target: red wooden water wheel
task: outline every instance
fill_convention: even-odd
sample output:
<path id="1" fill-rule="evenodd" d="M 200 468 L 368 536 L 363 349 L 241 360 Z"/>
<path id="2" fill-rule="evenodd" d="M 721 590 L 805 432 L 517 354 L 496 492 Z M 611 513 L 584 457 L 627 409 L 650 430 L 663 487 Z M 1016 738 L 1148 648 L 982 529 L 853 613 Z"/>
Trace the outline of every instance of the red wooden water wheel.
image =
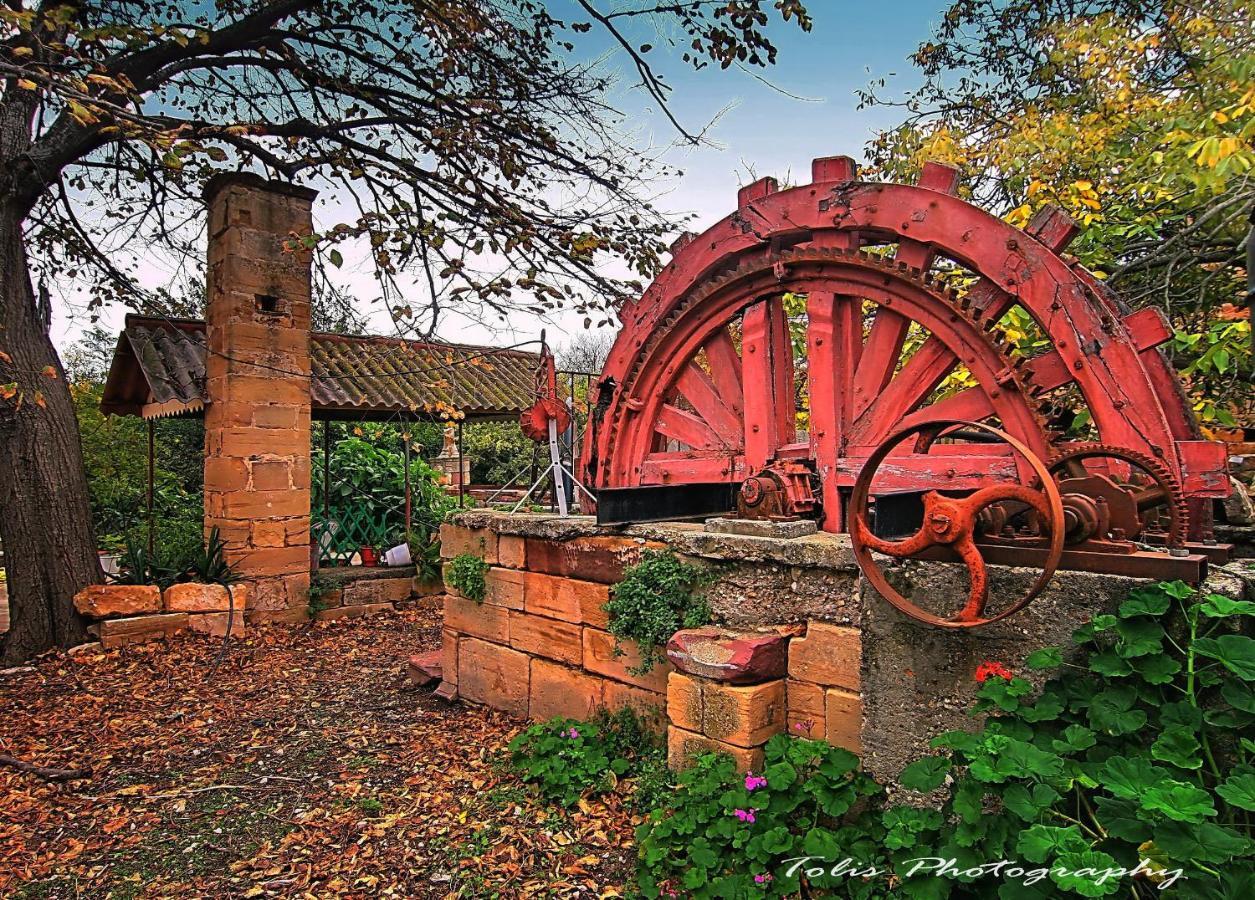
<path id="1" fill-rule="evenodd" d="M 812 183 L 782 191 L 768 178 L 740 190 L 737 210 L 703 234 L 678 240 L 670 263 L 640 299 L 618 310 L 623 326 L 603 372 L 591 439 L 585 443 L 584 472 L 597 489 L 743 482 L 773 463 L 802 460 L 815 472 L 825 530 L 844 530 L 847 495 L 865 462 L 887 436 L 934 418 L 996 425 L 1046 462 L 1080 442 L 1100 442 L 1157 460 L 1173 480 L 1172 495 L 1192 497 L 1191 537 L 1201 537 L 1207 528 L 1206 498 L 1224 495 L 1224 448 L 1201 438 L 1174 372 L 1157 347 L 1171 336 L 1163 318 L 1153 309 L 1130 314 L 1098 279 L 1061 254 L 1078 229 L 1060 210 L 1045 209 L 1022 231 L 957 197 L 958 171 L 945 165 L 927 164 L 917 185 L 860 182 L 850 158 L 816 159 Z M 1033 469 L 1007 446 L 957 441 L 917 455 L 904 448 L 881 463 L 874 490 L 878 493 L 975 489 L 997 483 L 1032 481 Z"/>

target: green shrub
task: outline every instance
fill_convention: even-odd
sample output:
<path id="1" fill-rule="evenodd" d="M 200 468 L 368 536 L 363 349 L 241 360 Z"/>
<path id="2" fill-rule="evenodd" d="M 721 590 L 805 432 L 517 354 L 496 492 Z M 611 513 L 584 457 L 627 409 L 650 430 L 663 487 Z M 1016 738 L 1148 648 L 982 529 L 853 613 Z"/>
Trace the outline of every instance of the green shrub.
<path id="1" fill-rule="evenodd" d="M 702 580 L 702 572 L 698 567 L 682 562 L 673 552 L 646 550 L 640 562 L 625 569 L 623 580 L 611 588 L 611 598 L 605 608 L 609 617 L 609 630 L 616 638 L 616 652 L 622 653 L 621 644 L 627 641 L 636 641 L 642 662 L 630 670 L 635 675 L 647 674 L 663 657 L 662 649 L 673 634 L 680 629 L 697 627 L 709 623 L 711 614 L 707 600 L 692 593 Z"/>
<path id="2" fill-rule="evenodd" d="M 599 711 L 591 721 L 557 718 L 530 726 L 509 743 L 510 766 L 526 782 L 534 785 L 545 799 L 570 807 L 585 795 L 614 789 L 622 778 L 637 778 L 635 796 L 653 801 L 664 789 L 661 783 L 666 777 L 665 753 L 658 740 L 629 708 L 612 713 Z"/>
<path id="3" fill-rule="evenodd" d="M 462 595 L 478 603 L 482 603 L 486 595 L 486 574 L 489 567 L 482 557 L 470 554 L 460 554 L 451 560 L 449 568 L 448 583 Z"/>
<path id="4" fill-rule="evenodd" d="M 1077 660 L 1064 665 L 1062 652 L 1052 647 L 1029 655 L 1031 668 L 1061 670 L 1041 691 L 995 662 L 981 664 L 974 676 L 982 682 L 972 714 L 985 717 L 976 731 L 948 731 L 931 742 L 942 753 L 913 762 L 899 777 L 904 788 L 941 794 L 941 807 L 885 806 L 879 788 L 858 770 L 854 756 L 810 741 L 777 736 L 766 745 L 765 785 L 750 791 L 727 758 L 707 756 L 682 777 L 678 791 L 639 829 L 641 890 L 649 897 L 677 889 L 692 897 L 785 895 L 832 888 L 849 897 L 977 897 L 1133 896 L 1239 898 L 1255 895 L 1255 849 L 1250 838 L 1254 808 L 1255 640 L 1248 636 L 1255 603 L 1201 595 L 1180 581 L 1136 589 L 1115 615 L 1101 615 L 1075 632 Z M 1023 875 L 937 876 L 928 867 L 909 877 L 919 859 L 951 860 L 960 872 L 1012 859 Z M 807 874 L 848 858 L 879 871 L 871 878 Z"/>

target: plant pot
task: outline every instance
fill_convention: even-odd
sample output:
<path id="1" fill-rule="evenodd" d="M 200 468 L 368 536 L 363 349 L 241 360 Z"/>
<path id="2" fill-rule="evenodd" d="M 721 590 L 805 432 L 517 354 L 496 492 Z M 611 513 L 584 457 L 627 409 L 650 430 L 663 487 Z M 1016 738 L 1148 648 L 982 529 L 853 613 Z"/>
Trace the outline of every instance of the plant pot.
<path id="1" fill-rule="evenodd" d="M 362 565 L 366 567 L 376 567 L 378 564 L 378 557 L 375 549 L 371 547 L 361 547 L 359 551 Z"/>
<path id="2" fill-rule="evenodd" d="M 384 555 L 384 564 L 390 567 L 411 565 L 412 561 L 408 544 L 403 543 L 389 549 Z"/>
<path id="3" fill-rule="evenodd" d="M 103 573 L 108 576 L 117 576 L 119 573 L 119 564 L 121 555 L 115 552 L 103 551 L 98 551 L 98 557 Z"/>

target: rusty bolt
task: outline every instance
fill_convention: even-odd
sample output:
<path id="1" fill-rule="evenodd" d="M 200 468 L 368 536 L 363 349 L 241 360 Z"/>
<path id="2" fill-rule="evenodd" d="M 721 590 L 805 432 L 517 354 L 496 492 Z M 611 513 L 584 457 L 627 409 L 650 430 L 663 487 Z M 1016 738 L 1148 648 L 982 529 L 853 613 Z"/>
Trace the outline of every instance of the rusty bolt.
<path id="1" fill-rule="evenodd" d="M 1013 251 L 1018 249 L 1018 243 L 1016 239 L 1012 238 L 1007 240 L 1006 245 L 1007 249 Z"/>

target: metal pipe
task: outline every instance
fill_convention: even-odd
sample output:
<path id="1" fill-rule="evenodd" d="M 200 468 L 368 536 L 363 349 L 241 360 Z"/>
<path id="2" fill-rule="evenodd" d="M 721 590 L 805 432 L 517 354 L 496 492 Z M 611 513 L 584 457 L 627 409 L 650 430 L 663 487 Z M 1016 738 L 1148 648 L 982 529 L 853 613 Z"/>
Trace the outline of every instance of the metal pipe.
<path id="1" fill-rule="evenodd" d="M 323 450 L 324 454 L 323 467 L 323 529 L 329 528 L 329 484 L 330 462 L 330 440 L 331 420 L 325 420 L 323 430 Z"/>
<path id="2" fill-rule="evenodd" d="M 412 528 L 412 505 L 410 467 L 411 463 L 410 448 L 410 433 L 407 427 L 403 427 L 402 433 L 404 448 L 404 493 L 405 501 L 404 505 L 405 521 L 405 539 L 408 543 Z"/>
<path id="3" fill-rule="evenodd" d="M 459 419 L 457 427 L 458 463 L 459 503 L 459 508 L 464 507 L 465 503 L 466 485 L 466 474 L 464 464 L 463 422 Z"/>
<path id="4" fill-rule="evenodd" d="M 154 502 L 154 485 L 155 467 L 154 460 L 155 452 L 154 421 L 150 417 L 147 421 L 147 436 L 148 440 L 147 459 L 147 492 L 146 496 L 147 514 L 147 546 L 150 564 L 154 553 L 155 541 Z"/>

